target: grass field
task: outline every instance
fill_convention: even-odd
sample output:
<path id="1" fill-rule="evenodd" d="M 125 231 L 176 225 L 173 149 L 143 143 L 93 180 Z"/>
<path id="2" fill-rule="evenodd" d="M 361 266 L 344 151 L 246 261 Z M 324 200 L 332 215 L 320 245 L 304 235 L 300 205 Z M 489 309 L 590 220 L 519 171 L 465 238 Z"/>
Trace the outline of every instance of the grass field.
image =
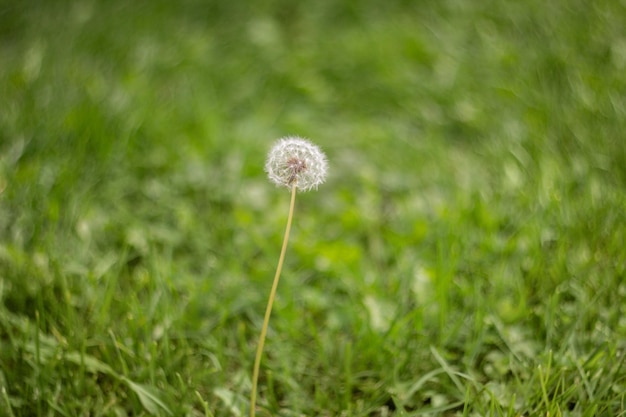
<path id="1" fill-rule="evenodd" d="M 290 193 L 272 186 L 262 169 L 273 140 L 291 133 L 309 138 L 327 152 L 330 178 L 319 190 L 299 194 L 292 234 L 262 362 L 257 416 L 626 416 L 626 5 L 625 1 L 398 1 L 239 2 L 213 1 L 2 1 L 0 8 L 0 416 L 247 416 L 255 349 L 286 222 Z"/>

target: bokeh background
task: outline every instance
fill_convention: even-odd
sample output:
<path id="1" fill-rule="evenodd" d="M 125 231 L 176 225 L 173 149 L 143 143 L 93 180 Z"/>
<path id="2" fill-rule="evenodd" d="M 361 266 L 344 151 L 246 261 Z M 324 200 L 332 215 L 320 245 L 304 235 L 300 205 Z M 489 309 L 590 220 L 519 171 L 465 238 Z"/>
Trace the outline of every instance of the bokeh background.
<path id="1" fill-rule="evenodd" d="M 0 405 L 11 416 L 86 415 L 246 415 L 255 345 L 284 230 L 289 194 L 267 182 L 262 166 L 274 139 L 291 134 L 310 138 L 328 154 L 329 180 L 317 192 L 299 194 L 293 233 L 263 361 L 259 413 L 266 415 L 616 415 L 624 411 L 626 326 L 625 242 L 626 130 L 626 4 L 622 1 L 325 1 L 64 1 L 0 1 Z"/>

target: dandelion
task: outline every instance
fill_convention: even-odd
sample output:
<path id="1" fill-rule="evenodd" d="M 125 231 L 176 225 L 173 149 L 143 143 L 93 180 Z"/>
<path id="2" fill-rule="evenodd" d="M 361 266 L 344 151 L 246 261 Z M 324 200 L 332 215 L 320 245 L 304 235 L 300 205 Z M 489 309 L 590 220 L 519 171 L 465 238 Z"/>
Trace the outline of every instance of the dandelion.
<path id="1" fill-rule="evenodd" d="M 305 139 L 298 137 L 286 137 L 278 140 L 269 153 L 265 166 L 269 179 L 278 186 L 283 186 L 291 189 L 291 199 L 286 228 L 281 251 L 269 298 L 257 347 L 252 380 L 252 388 L 250 404 L 250 417 L 255 417 L 256 398 L 260 364 L 272 308 L 284 260 L 294 212 L 296 190 L 307 191 L 316 188 L 325 181 L 327 172 L 327 161 L 325 155 L 317 146 Z"/>

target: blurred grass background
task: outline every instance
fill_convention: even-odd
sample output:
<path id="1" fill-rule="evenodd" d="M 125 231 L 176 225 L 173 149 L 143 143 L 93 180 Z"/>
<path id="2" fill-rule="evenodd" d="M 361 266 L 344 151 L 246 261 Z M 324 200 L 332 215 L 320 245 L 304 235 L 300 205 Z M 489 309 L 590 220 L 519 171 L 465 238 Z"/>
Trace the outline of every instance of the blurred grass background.
<path id="1" fill-rule="evenodd" d="M 288 416 L 521 415 L 618 416 L 626 411 L 625 228 L 626 145 L 626 4 L 622 1 L 395 1 L 241 2 L 197 1 L 5 1 L 0 1 L 0 245 L 0 408 L 9 416 L 246 415 L 254 350 L 286 220 L 288 193 L 273 187 L 263 175 L 265 155 L 276 138 L 292 133 L 310 138 L 327 152 L 330 165 L 330 180 L 318 190 L 298 196 L 294 229 L 263 360 L 259 414 Z"/>

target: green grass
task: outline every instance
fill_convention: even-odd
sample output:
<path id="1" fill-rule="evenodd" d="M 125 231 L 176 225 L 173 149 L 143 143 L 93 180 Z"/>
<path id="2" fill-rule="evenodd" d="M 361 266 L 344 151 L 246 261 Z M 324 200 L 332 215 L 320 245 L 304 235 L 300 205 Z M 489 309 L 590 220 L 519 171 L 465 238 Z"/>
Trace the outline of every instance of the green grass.
<path id="1" fill-rule="evenodd" d="M 262 167 L 273 140 L 288 133 L 309 137 L 329 155 L 330 179 L 316 192 L 301 194 L 262 362 L 258 416 L 626 416 L 626 64 L 626 7 L 622 1 L 493 2 L 325 1 L 306 3 L 272 0 L 251 6 L 244 2 L 78 1 L 0 1 L 0 416 L 246 416 L 255 348 L 285 224 L 290 195 L 267 182 Z"/>

